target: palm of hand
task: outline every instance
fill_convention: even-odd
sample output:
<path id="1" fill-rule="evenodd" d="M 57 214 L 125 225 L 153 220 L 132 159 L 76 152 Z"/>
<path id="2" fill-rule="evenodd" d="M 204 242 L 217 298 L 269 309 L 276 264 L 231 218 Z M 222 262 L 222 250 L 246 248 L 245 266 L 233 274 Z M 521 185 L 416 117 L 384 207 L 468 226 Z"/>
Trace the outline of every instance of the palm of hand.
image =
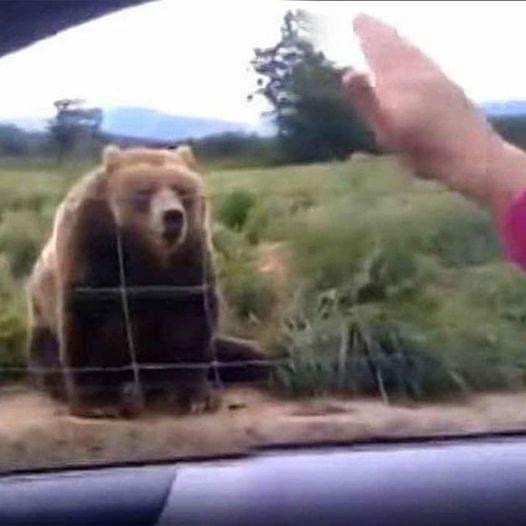
<path id="1" fill-rule="evenodd" d="M 351 72 L 344 80 L 353 101 L 373 127 L 381 143 L 401 152 L 414 168 L 422 175 L 428 174 L 439 178 L 453 172 L 484 170 L 492 133 L 484 118 L 468 100 L 460 88 L 450 81 L 431 60 L 397 34 L 395 30 L 369 17 L 362 16 L 355 21 L 355 30 L 361 40 L 363 50 L 374 76 L 374 87 L 366 76 Z"/>

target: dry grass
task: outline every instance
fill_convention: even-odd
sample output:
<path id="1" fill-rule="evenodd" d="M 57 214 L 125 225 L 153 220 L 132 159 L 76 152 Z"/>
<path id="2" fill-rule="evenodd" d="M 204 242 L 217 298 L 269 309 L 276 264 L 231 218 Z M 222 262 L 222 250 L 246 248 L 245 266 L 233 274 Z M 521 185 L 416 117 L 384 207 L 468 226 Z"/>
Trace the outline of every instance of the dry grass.
<path id="1" fill-rule="evenodd" d="M 299 401 L 276 400 L 266 393 L 250 389 L 230 389 L 223 393 L 222 409 L 213 414 L 175 418 L 169 415 L 149 415 L 135 421 L 83 420 L 68 416 L 64 408 L 37 393 L 18 390 L 3 394 L 0 406 L 0 471 L 66 465 L 80 465 L 244 453 L 255 447 L 287 443 L 306 444 L 318 442 L 346 442 L 382 436 L 396 437 L 451 433 L 497 431 L 526 428 L 526 394 L 490 394 L 472 397 L 464 403 L 403 406 L 388 406 L 377 400 L 357 399 L 343 400 L 328 398 Z"/>
<path id="2" fill-rule="evenodd" d="M 383 296 L 371 297 L 358 307 L 363 326 L 380 318 L 408 330 L 409 342 L 419 344 L 411 357 L 418 357 L 421 350 L 427 353 L 411 381 L 418 384 L 424 394 L 459 396 L 458 384 L 449 380 L 452 371 L 469 393 L 491 389 L 518 389 L 526 386 L 526 361 L 522 344 L 526 325 L 526 279 L 500 260 L 495 235 L 489 218 L 458 197 L 431 184 L 408 178 L 392 159 L 353 158 L 350 162 L 308 166 L 218 171 L 207 178 L 215 217 L 218 274 L 226 301 L 226 320 L 229 333 L 257 338 L 268 351 L 282 350 L 282 339 L 306 361 L 298 360 L 289 385 L 299 385 L 297 396 L 308 397 L 310 392 L 336 392 L 331 358 L 340 347 L 340 311 L 325 318 L 315 309 L 335 291 L 341 296 L 361 285 L 381 285 Z M 35 393 L 14 389 L 0 394 L 0 470 L 74 464 L 91 464 L 245 452 L 256 446 L 286 443 L 351 441 L 378 436 L 406 436 L 526 428 L 526 393 L 476 395 L 451 403 L 387 406 L 377 399 L 351 398 L 317 398 L 292 401 L 274 398 L 271 394 L 248 389 L 225 391 L 222 408 L 215 414 L 183 417 L 150 414 L 136 421 L 84 420 L 69 417 L 64 408 Z M 0 286 L 0 365 L 22 365 L 26 317 L 23 282 L 58 202 L 73 178 L 71 173 L 45 171 L 30 168 L 0 171 Z M 217 216 L 225 197 L 241 190 L 255 196 L 242 229 L 222 224 Z M 348 371 L 349 393 L 357 392 L 369 377 L 359 367 Z M 292 344 L 283 335 L 283 317 L 298 323 Z M 325 362 L 311 360 L 311 356 L 327 355 Z M 283 390 L 290 397 L 295 389 Z"/>

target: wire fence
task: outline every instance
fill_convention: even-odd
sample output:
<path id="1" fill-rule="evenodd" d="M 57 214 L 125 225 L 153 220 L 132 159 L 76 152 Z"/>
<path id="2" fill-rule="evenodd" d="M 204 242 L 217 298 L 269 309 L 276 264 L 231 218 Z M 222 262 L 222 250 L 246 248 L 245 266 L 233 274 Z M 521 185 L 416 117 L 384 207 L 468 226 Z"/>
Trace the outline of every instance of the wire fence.
<path id="1" fill-rule="evenodd" d="M 210 285 L 203 285 L 179 286 L 126 286 L 126 294 L 129 299 L 155 299 L 178 298 L 206 293 L 210 290 Z M 120 299 L 122 292 L 121 287 L 99 287 L 95 288 L 83 287 L 77 287 L 75 290 L 75 298 L 80 299 L 84 298 L 88 300 L 97 299 L 103 300 L 106 299 Z"/>
<path id="2" fill-rule="evenodd" d="M 243 367 L 276 367 L 282 365 L 289 365 L 292 363 L 287 359 L 265 359 L 263 360 L 242 360 L 230 361 L 184 362 L 162 363 L 138 363 L 136 367 L 140 370 L 151 371 L 174 370 L 198 370 L 215 368 L 224 369 Z M 68 371 L 73 372 L 99 373 L 110 372 L 120 372 L 133 371 L 135 367 L 131 364 L 115 366 L 82 366 L 78 367 L 58 366 L 35 366 L 31 365 L 23 366 L 4 366 L 0 368 L 0 372 L 11 373 L 23 373 L 29 371 L 39 373 L 59 373 Z"/>
<path id="3" fill-rule="evenodd" d="M 271 369 L 290 364 L 290 359 L 235 359 L 221 360 L 218 356 L 215 342 L 218 336 L 217 332 L 216 313 L 212 312 L 209 298 L 213 284 L 211 262 L 208 252 L 209 248 L 204 238 L 201 246 L 202 282 L 197 285 L 128 285 L 128 271 L 126 267 L 127 256 L 125 244 L 119 227 L 115 224 L 116 257 L 119 271 L 116 285 L 99 287 L 81 286 L 75 287 L 72 292 L 74 301 L 82 301 L 93 302 L 93 307 L 97 309 L 97 302 L 112 300 L 120 302 L 125 329 L 124 336 L 129 358 L 126 363 L 115 365 L 94 365 L 70 366 L 63 359 L 63 354 L 58 351 L 51 359 L 38 349 L 36 359 L 23 366 L 4 366 L 0 368 L 0 373 L 15 375 L 31 374 L 44 375 L 63 375 L 67 373 L 93 373 L 102 375 L 112 373 L 132 373 L 135 388 L 141 391 L 143 379 L 139 373 L 149 371 L 194 371 L 205 370 L 213 373 L 213 379 L 217 387 L 223 387 L 220 371 L 241 368 Z M 204 318 L 202 331 L 209 331 L 209 349 L 203 350 L 210 353 L 211 359 L 181 360 L 177 360 L 177 349 L 173 350 L 173 362 L 169 358 L 162 362 L 150 362 L 139 358 L 136 346 L 136 329 L 130 307 L 130 299 L 136 304 L 137 300 L 152 300 L 183 299 L 196 296 L 202 298 Z M 109 356 L 107 361 L 115 363 L 119 358 Z M 197 357 L 202 353 L 202 349 L 197 350 Z M 151 342 L 152 347 L 157 342 Z"/>
<path id="4" fill-rule="evenodd" d="M 17 375 L 28 373 L 45 374 L 84 373 L 95 373 L 99 374 L 125 372 L 133 373 L 135 386 L 140 387 L 141 379 L 139 373 L 145 371 L 209 370 L 213 372 L 216 385 L 221 385 L 221 371 L 239 368 L 267 368 L 271 369 L 292 365 L 292 360 L 283 358 L 247 359 L 220 360 L 218 355 L 215 343 L 217 335 L 216 321 L 210 304 L 211 278 L 213 271 L 208 253 L 207 239 L 203 238 L 201 255 L 203 271 L 202 282 L 196 285 L 138 285 L 128 283 L 127 255 L 121 229 L 114 221 L 115 254 L 119 272 L 115 285 L 99 287 L 81 286 L 74 288 L 73 301 L 92 302 L 96 309 L 96 302 L 119 301 L 125 326 L 125 340 L 128 353 L 127 363 L 116 365 L 95 364 L 76 367 L 69 366 L 63 358 L 63 353 L 57 351 L 57 355 L 50 360 L 45 356 L 46 350 L 37 351 L 38 358 L 24 366 L 0 366 L 0 374 Z M 153 363 L 146 358 L 147 352 L 142 352 L 139 358 L 136 346 L 136 328 L 130 308 L 130 300 L 136 307 L 137 301 L 147 300 L 184 299 L 198 296 L 202 298 L 205 317 L 202 330 L 211 332 L 209 340 L 210 348 L 204 351 L 211 356 L 211 360 L 181 361 L 177 360 L 177 349 L 173 349 L 173 362 L 170 355 L 162 362 Z M 208 201 L 228 193 L 200 189 L 194 191 L 178 192 L 179 198 L 183 201 L 192 199 Z M 63 202 L 75 206 L 90 201 L 107 201 L 95 196 L 77 198 L 70 195 Z M 149 197 L 146 191 L 129 198 L 119 198 L 119 201 L 147 201 Z M 108 357 L 108 363 L 115 362 L 120 358 Z M 202 350 L 196 350 L 199 357 Z M 61 221 L 68 221 L 67 217 Z"/>

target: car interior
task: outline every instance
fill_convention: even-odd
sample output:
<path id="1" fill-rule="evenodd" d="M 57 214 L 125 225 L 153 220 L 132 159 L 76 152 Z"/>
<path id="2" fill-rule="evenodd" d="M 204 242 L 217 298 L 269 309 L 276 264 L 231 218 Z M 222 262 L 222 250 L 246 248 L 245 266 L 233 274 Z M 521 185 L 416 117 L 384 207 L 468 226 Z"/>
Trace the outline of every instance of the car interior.
<path id="1" fill-rule="evenodd" d="M 496 429 L 474 424 L 463 431 L 460 425 L 445 432 L 447 416 L 439 416 L 426 432 L 413 435 L 403 420 L 414 405 L 406 403 L 388 422 L 396 432 L 378 428 L 370 430 L 364 423 L 356 423 L 350 440 L 340 431 L 331 438 L 323 435 L 323 418 L 313 408 L 309 417 L 296 412 L 290 432 L 283 429 L 275 440 L 261 439 L 266 429 L 282 426 L 279 414 L 268 413 L 268 427 L 254 430 L 255 444 L 236 448 L 232 453 L 219 445 L 204 454 L 190 453 L 179 456 L 169 452 L 159 458 L 153 453 L 154 435 L 143 435 L 137 426 L 131 430 L 127 441 L 141 442 L 145 453 L 135 458 L 126 454 L 126 445 L 112 445 L 115 461 L 99 455 L 95 446 L 90 453 L 98 461 L 67 462 L 59 451 L 51 464 L 0 466 L 0 525 L 224 525 L 258 524 L 279 525 L 437 525 L 510 525 L 526 523 L 526 431 L 519 426 Z M 36 1 L 4 0 L 0 2 L 0 57 L 8 57 L 56 33 L 125 9 L 153 3 L 142 0 L 45 0 Z M 389 384 L 382 379 L 379 367 L 364 343 L 358 356 L 371 378 L 367 388 L 389 405 Z M 223 382 L 246 373 L 243 362 L 245 349 L 237 345 L 235 357 L 225 366 Z M 242 415 L 250 411 L 250 402 L 233 399 L 227 403 L 229 414 Z M 196 447 L 205 440 L 190 419 L 186 436 Z M 308 417 L 313 424 L 306 424 L 308 439 L 296 440 L 294 430 Z M 319 302 L 327 313 L 337 301 L 327 293 Z M 253 377 L 258 379 L 259 355 L 250 353 Z M 52 447 L 35 430 L 35 439 L 43 452 Z M 379 292 L 369 285 L 359 290 L 360 294 L 373 296 Z M 327 405 L 335 419 L 334 429 L 339 430 L 339 410 Z M 82 427 L 95 436 L 98 422 Z M 249 273 L 240 287 L 249 286 L 255 275 Z M 226 244 L 238 234 L 234 228 L 223 240 Z M 409 367 L 412 359 L 401 356 L 401 367 Z M 418 391 L 414 384 L 402 384 L 401 389 Z M 294 206 L 308 208 L 299 195 Z M 365 342 L 358 330 L 348 336 Z M 23 445 L 16 450 L 22 460 L 26 452 Z M 260 56 L 262 71 L 267 66 L 263 52 Z M 0 451 L 5 438 L 0 427 Z M 137 395 L 130 379 L 131 398 Z M 220 426 L 229 428 L 231 420 L 225 420 Z M 118 421 L 110 423 L 111 429 L 118 429 Z M 374 404 L 366 397 L 364 408 Z M 274 261 L 270 256 L 267 262 L 271 269 Z M 415 409 L 415 422 L 422 418 Z M 286 399 L 291 408 L 294 396 Z M 202 433 L 213 430 L 211 423 Z M 171 144 L 171 152 L 181 151 Z"/>

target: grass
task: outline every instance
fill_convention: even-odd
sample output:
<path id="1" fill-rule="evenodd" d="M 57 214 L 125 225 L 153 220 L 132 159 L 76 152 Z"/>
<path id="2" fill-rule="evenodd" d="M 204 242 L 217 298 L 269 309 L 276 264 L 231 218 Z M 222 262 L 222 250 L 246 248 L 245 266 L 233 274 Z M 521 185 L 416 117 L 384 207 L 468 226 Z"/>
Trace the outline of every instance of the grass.
<path id="1" fill-rule="evenodd" d="M 501 260 L 498 240 L 490 217 L 474 205 L 432 183 L 409 178 L 392 158 L 384 157 L 297 167 L 210 169 L 207 178 L 214 219 L 214 238 L 219 279 L 225 300 L 225 326 L 230 332 L 259 339 L 270 353 L 289 356 L 291 364 L 278 370 L 272 382 L 275 391 L 287 396 L 307 396 L 330 393 L 350 394 L 361 393 L 416 399 L 462 395 L 469 391 L 523 389 L 526 378 L 526 355 L 523 350 L 526 326 L 526 280 L 519 272 Z M 78 172 L 83 173 L 85 167 L 54 168 L 34 165 L 0 170 L 0 366 L 22 362 L 25 331 L 24 280 L 50 226 L 55 206 Z M 287 252 L 288 279 L 282 284 L 261 270 L 261 250 L 270 244 L 279 244 Z"/>

